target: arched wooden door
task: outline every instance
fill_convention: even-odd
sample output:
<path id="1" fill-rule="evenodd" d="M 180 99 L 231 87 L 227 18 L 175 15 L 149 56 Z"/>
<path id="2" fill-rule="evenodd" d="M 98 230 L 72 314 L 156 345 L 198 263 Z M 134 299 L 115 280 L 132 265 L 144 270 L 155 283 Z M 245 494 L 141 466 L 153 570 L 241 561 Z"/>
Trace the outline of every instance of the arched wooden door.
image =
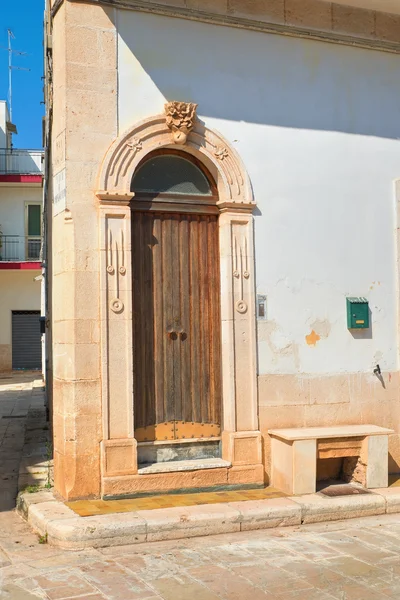
<path id="1" fill-rule="evenodd" d="M 217 437 L 221 430 L 221 341 L 218 215 L 216 191 L 209 174 L 191 157 L 174 151 L 154 153 L 139 166 L 131 184 L 136 197 L 132 200 L 132 235 L 134 374 L 134 406 L 135 436 L 138 441 L 166 440 Z"/>

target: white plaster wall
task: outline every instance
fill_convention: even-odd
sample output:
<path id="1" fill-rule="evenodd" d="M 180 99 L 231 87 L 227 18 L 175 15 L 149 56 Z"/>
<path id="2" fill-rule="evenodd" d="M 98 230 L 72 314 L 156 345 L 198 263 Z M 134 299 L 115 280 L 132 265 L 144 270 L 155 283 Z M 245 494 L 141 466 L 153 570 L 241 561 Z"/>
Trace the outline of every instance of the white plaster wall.
<path id="1" fill-rule="evenodd" d="M 7 106 L 5 101 L 0 101 L 0 148 L 4 148 L 7 146 L 6 139 L 6 122 L 8 119 L 8 111 Z"/>
<path id="2" fill-rule="evenodd" d="M 40 310 L 40 281 L 35 281 L 34 278 L 40 276 L 41 270 L 35 270 L 9 271 L 0 269 L 0 345 L 7 345 L 12 343 L 12 311 L 17 310 Z"/>
<path id="3" fill-rule="evenodd" d="M 22 187 L 10 185 L 11 186 L 0 186 L 0 228 L 4 235 L 14 235 L 25 236 L 25 202 L 42 202 L 42 197 L 43 193 L 41 187 Z"/>
<path id="4" fill-rule="evenodd" d="M 396 55 L 131 12 L 119 10 L 119 120 L 121 132 L 143 118 L 162 112 L 165 100 L 196 101 L 199 105 L 199 114 L 209 127 L 219 130 L 239 152 L 249 172 L 258 206 L 255 219 L 255 238 L 257 269 L 257 291 L 268 296 L 268 321 L 259 323 L 259 373 L 306 373 L 313 374 L 370 371 L 378 361 L 382 369 L 393 370 L 398 367 L 395 256 L 395 211 L 394 180 L 400 177 L 400 61 Z M 369 297 L 372 313 L 372 331 L 354 336 L 346 329 L 346 295 Z M 308 346 L 306 339 L 313 329 L 322 337 L 315 346 Z"/>

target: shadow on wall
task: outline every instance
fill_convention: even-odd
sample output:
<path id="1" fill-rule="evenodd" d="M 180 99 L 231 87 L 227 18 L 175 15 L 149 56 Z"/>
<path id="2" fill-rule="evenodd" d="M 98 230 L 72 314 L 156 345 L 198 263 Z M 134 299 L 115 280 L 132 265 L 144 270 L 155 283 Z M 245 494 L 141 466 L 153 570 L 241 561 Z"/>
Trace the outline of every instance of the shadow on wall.
<path id="1" fill-rule="evenodd" d="M 155 95 L 159 113 L 162 99 L 198 102 L 200 114 L 212 118 L 282 127 L 331 131 L 396 139 L 400 138 L 400 65 L 397 55 L 381 52 L 256 32 L 128 11 L 120 11 L 117 21 L 120 40 L 120 74 L 121 96 L 131 103 L 130 111 L 135 113 L 135 102 L 146 102 L 139 107 L 152 113 L 152 103 Z M 142 100 L 136 98 L 138 88 L 142 88 Z"/>
<path id="2" fill-rule="evenodd" d="M 394 458 L 393 456 L 389 451 L 388 460 L 388 470 L 389 474 L 400 474 L 400 466 L 399 461 Z M 399 479 L 398 477 L 396 480 Z"/>

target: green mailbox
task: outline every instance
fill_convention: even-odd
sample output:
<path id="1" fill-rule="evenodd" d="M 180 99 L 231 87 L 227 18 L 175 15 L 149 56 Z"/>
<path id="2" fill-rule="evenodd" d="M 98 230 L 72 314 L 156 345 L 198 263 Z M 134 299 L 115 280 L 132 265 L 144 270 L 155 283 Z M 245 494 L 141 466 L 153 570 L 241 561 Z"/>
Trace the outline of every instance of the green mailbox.
<path id="1" fill-rule="evenodd" d="M 369 304 L 367 299 L 363 297 L 347 297 L 347 321 L 348 329 L 368 329 L 370 325 L 369 310 Z"/>

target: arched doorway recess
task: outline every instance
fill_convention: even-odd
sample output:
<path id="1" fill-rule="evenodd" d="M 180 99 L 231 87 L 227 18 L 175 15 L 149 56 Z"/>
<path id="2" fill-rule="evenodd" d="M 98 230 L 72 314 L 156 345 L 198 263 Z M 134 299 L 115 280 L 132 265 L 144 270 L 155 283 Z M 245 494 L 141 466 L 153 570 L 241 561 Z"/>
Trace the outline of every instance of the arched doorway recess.
<path id="1" fill-rule="evenodd" d="M 165 423 L 186 421 L 186 415 L 192 417 L 191 423 L 197 423 L 196 413 L 206 415 L 200 421 L 221 431 L 223 457 L 231 466 L 227 471 L 227 484 L 262 483 L 263 476 L 257 400 L 255 295 L 252 211 L 255 206 L 250 183 L 242 162 L 234 149 L 220 134 L 207 128 L 198 120 L 181 119 L 183 102 L 179 104 L 172 131 L 166 115 L 157 115 L 138 124 L 115 141 L 105 157 L 99 177 L 97 195 L 99 199 L 101 268 L 101 286 L 103 423 L 102 466 L 103 496 L 118 490 L 122 493 L 134 493 L 138 488 L 137 445 L 136 428 L 139 439 L 146 437 L 143 428 L 161 424 L 162 414 Z M 143 374 L 149 364 L 155 364 L 153 347 L 149 355 L 143 354 L 138 363 L 133 360 L 134 337 L 141 339 L 142 332 L 135 323 L 134 302 L 139 303 L 139 312 L 149 310 L 140 291 L 136 272 L 132 283 L 132 267 L 138 269 L 131 253 L 140 252 L 134 240 L 143 235 L 138 228 L 134 213 L 146 214 L 148 234 L 164 226 L 166 236 L 171 235 L 172 227 L 179 233 L 179 229 L 208 229 L 206 249 L 210 253 L 209 243 L 220 271 L 217 278 L 215 270 L 206 275 L 220 280 L 218 310 L 213 297 L 205 312 L 214 311 L 219 337 L 219 346 L 215 339 L 210 353 L 215 353 L 214 367 L 221 365 L 221 373 L 211 382 L 217 393 L 196 404 L 192 395 L 189 403 L 183 406 L 180 399 L 178 414 L 174 401 L 166 408 L 165 394 L 160 392 L 158 410 L 153 403 L 152 424 L 142 405 L 135 407 L 135 397 L 139 394 L 133 374 L 140 368 Z M 159 190 L 141 188 L 139 184 L 148 178 L 152 163 L 173 158 L 184 160 L 191 173 L 190 181 L 192 194 L 185 190 L 180 199 L 179 190 L 167 190 L 165 182 L 158 182 Z M 162 326 L 167 329 L 162 344 L 180 340 L 179 353 L 185 345 L 180 336 L 189 335 L 184 327 L 192 328 L 195 320 L 169 324 L 163 316 Z M 175 215 L 166 219 L 154 218 L 150 213 Z M 179 374 L 180 390 L 188 383 Z M 190 271 L 179 272 L 179 278 L 190 276 Z M 175 259 L 180 268 L 181 255 L 177 252 Z M 206 363 L 212 365 L 209 355 L 204 357 Z M 173 367 L 168 382 L 174 381 Z M 189 363 L 179 363 L 180 369 Z M 130 190 L 132 181 L 136 191 Z M 198 347 L 205 352 L 205 344 Z"/>
<path id="2" fill-rule="evenodd" d="M 221 410 L 222 406 L 220 288 L 217 189 L 210 175 L 192 155 L 176 150 L 158 150 L 145 157 L 134 173 L 131 188 L 135 195 L 131 204 L 132 218 L 133 337 L 134 407 L 134 435 L 137 442 L 217 439 L 221 432 Z M 191 456 L 196 449 L 193 445 L 190 449 Z"/>

